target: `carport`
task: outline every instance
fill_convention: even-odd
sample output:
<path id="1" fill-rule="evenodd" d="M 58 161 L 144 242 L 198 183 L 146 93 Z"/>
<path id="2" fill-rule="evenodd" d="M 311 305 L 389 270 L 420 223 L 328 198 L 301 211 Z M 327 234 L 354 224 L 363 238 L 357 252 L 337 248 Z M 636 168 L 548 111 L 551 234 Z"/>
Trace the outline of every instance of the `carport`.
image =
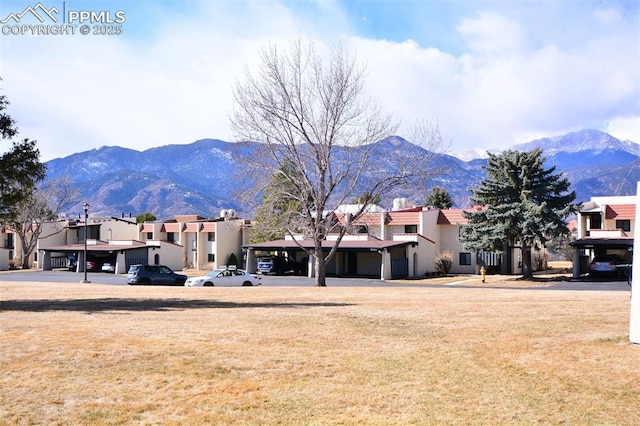
<path id="1" fill-rule="evenodd" d="M 634 240 L 633 238 L 583 238 L 570 243 L 575 249 L 573 263 L 573 278 L 578 278 L 582 275 L 588 273 L 589 269 L 589 262 L 594 256 L 601 255 L 615 255 L 627 260 L 628 265 L 632 263 L 632 255 Z"/>
<path id="2" fill-rule="evenodd" d="M 100 259 L 107 261 L 115 262 L 115 273 L 120 274 L 125 273 L 131 264 L 144 264 L 148 263 L 148 250 L 153 247 L 144 244 L 135 242 L 131 244 L 110 244 L 102 242 L 98 242 L 94 244 L 88 244 L 86 248 L 87 252 L 87 258 Z M 63 267 L 58 259 L 66 259 L 69 255 L 73 255 L 77 258 L 76 268 L 76 272 L 84 272 L 87 259 L 84 259 L 84 244 L 74 244 L 70 245 L 57 246 L 40 249 L 42 254 L 41 267 L 44 270 L 51 270 L 57 267 Z"/>
<path id="3" fill-rule="evenodd" d="M 342 240 L 326 271 L 328 276 L 374 277 L 384 279 L 405 278 L 411 276 L 415 268 L 417 242 L 407 241 L 373 240 Z M 286 253 L 293 260 L 307 262 L 308 277 L 313 277 L 315 275 L 313 258 L 302 249 L 312 250 L 314 248 L 313 241 L 309 239 L 298 241 L 287 239 L 244 245 L 242 250 L 246 250 L 246 270 L 255 274 L 257 267 L 257 253 L 266 252 Z M 323 251 L 326 255 L 336 242 L 326 239 L 323 243 Z"/>

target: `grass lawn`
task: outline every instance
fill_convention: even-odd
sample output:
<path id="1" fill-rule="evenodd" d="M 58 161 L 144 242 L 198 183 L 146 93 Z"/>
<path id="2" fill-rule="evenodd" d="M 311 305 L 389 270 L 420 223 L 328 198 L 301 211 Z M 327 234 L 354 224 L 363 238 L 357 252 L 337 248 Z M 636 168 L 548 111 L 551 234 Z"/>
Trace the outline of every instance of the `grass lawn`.
<path id="1" fill-rule="evenodd" d="M 135 287 L 88 284 L 12 283 L 6 274 L 0 284 L 0 379 L 0 424 L 218 424 L 303 425 L 348 424 L 384 425 L 427 424 L 596 424 L 637 425 L 640 420 L 640 348 L 628 342 L 630 293 L 622 291 L 548 291 L 526 286 L 522 289 L 441 287 L 355 288 L 280 287 L 230 288 Z"/>

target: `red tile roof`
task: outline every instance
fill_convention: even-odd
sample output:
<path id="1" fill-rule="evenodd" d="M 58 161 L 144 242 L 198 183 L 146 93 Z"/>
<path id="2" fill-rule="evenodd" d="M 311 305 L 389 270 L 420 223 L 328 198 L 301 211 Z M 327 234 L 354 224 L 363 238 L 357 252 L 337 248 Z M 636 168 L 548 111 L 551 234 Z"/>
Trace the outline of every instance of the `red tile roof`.
<path id="1" fill-rule="evenodd" d="M 178 223 L 164 223 L 161 228 L 161 232 L 179 232 L 181 231 L 180 227 L 182 226 Z"/>
<path id="2" fill-rule="evenodd" d="M 203 222 L 202 225 L 201 231 L 206 232 L 215 232 L 216 230 L 216 223 L 214 222 Z"/>
<path id="3" fill-rule="evenodd" d="M 437 222 L 438 225 L 448 225 L 463 224 L 467 224 L 468 220 L 462 216 L 462 212 L 466 210 L 458 209 L 449 209 L 445 210 L 440 210 Z"/>
<path id="4" fill-rule="evenodd" d="M 154 227 L 153 224 L 149 223 L 144 223 L 140 225 L 140 232 L 152 232 Z"/>
<path id="5" fill-rule="evenodd" d="M 396 211 L 388 213 L 388 225 L 419 225 L 419 220 L 420 212 L 414 211 Z"/>
<path id="6" fill-rule="evenodd" d="M 631 219 L 635 219 L 636 211 L 636 204 L 622 204 L 618 205 L 606 205 L 605 219 L 616 219 L 620 220 Z"/>

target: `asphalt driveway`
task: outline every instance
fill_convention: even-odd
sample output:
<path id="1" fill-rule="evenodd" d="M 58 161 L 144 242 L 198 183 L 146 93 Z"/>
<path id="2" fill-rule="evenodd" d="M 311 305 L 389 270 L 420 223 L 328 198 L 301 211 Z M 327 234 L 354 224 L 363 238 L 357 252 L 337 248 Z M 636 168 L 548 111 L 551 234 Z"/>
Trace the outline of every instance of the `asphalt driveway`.
<path id="1" fill-rule="evenodd" d="M 522 285 L 513 277 L 504 277 L 490 276 L 485 284 L 481 283 L 479 276 L 459 276 L 445 282 L 425 279 L 419 280 L 384 281 L 371 278 L 341 278 L 327 277 L 327 286 L 336 287 L 442 287 L 454 288 L 475 287 L 493 288 L 500 284 L 498 288 L 519 288 L 549 290 L 602 291 L 631 291 L 626 280 L 619 281 L 611 280 L 594 280 L 586 279 L 574 280 L 563 278 L 556 280 L 547 278 L 540 281 L 540 285 Z M 80 273 L 61 270 L 45 271 L 35 270 L 19 271 L 4 271 L 0 273 L 0 281 L 23 282 L 50 282 L 54 283 L 75 282 L 82 282 L 85 273 Z M 261 280 L 262 286 L 279 286 L 290 287 L 314 285 L 313 278 L 298 276 L 280 276 L 264 275 Z M 126 285 L 126 275 L 120 275 L 97 272 L 88 272 L 87 277 L 91 284 L 114 285 Z"/>

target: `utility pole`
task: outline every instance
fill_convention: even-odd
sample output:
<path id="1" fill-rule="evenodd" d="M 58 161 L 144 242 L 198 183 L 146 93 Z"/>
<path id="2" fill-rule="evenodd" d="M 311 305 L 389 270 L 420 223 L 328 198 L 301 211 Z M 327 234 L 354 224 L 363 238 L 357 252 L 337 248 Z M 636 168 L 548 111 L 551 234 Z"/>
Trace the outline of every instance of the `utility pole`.
<path id="1" fill-rule="evenodd" d="M 84 216 L 84 251 L 83 262 L 84 278 L 82 283 L 90 283 L 87 278 L 87 237 L 88 239 L 87 231 L 88 211 L 89 207 L 88 203 L 84 202 L 83 204 Z"/>

